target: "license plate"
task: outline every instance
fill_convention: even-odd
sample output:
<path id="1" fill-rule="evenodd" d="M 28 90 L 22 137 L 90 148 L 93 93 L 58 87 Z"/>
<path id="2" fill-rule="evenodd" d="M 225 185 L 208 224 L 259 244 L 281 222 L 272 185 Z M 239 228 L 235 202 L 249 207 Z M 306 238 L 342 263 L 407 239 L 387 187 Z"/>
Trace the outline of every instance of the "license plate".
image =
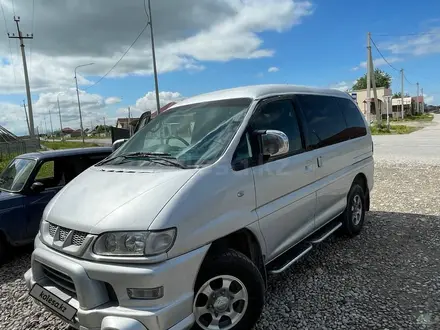
<path id="1" fill-rule="evenodd" d="M 29 294 L 34 298 L 64 318 L 69 321 L 73 319 L 77 311 L 76 309 L 49 291 L 45 289 L 41 286 L 35 283 Z"/>

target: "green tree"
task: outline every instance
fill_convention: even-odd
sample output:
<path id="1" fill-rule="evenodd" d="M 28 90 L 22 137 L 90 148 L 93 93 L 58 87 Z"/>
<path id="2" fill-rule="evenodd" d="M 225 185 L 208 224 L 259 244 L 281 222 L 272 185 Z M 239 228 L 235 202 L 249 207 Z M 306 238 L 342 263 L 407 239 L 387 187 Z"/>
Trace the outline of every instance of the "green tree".
<path id="1" fill-rule="evenodd" d="M 394 93 L 392 97 L 393 98 L 401 98 L 401 92 L 397 92 L 399 93 Z M 407 93 L 405 93 L 404 97 L 408 97 L 411 96 Z"/>
<path id="2" fill-rule="evenodd" d="M 376 83 L 376 87 L 379 88 L 383 87 L 388 88 L 391 86 L 391 76 L 387 73 L 379 69 L 376 69 L 374 73 Z M 367 75 L 366 73 L 361 77 L 359 78 L 353 86 L 352 88 L 353 90 L 357 90 L 366 89 L 367 87 Z M 372 84 L 371 87 L 373 87 Z"/>

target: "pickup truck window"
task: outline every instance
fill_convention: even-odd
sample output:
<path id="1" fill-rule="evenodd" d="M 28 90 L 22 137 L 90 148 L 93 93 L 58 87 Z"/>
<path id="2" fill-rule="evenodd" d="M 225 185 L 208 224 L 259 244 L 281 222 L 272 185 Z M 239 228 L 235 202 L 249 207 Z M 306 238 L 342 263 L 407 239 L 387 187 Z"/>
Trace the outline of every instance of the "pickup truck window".
<path id="1" fill-rule="evenodd" d="M 31 159 L 17 158 L 11 162 L 8 166 L 0 175 L 0 190 L 3 190 L 13 192 L 18 192 L 22 190 L 34 168 L 36 164 L 36 161 Z"/>

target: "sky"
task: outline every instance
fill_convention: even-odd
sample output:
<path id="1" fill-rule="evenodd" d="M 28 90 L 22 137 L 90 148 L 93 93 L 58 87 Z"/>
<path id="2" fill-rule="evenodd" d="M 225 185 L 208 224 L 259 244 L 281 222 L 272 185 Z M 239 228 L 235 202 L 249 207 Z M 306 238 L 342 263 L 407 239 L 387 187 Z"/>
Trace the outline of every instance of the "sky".
<path id="1" fill-rule="evenodd" d="M 420 84 L 427 104 L 440 104 L 440 0 L 397 1 L 370 0 L 367 7 L 364 1 L 328 0 L 151 0 L 161 105 L 195 95 L 215 90 L 253 84 L 283 83 L 348 90 L 365 71 L 367 33 L 371 32 L 372 39 L 389 64 L 381 56 L 373 44 L 372 49 L 375 66 L 391 74 L 393 93 L 401 90 L 400 68 L 405 71 L 404 91 L 416 96 L 416 82 Z M 0 124 L 19 136 L 28 132 L 23 105 L 26 96 L 22 61 L 17 39 L 8 39 L 7 32 L 17 34 L 14 15 L 20 16 L 20 28 L 24 34 L 33 34 L 33 40 L 24 40 L 29 73 L 35 124 L 41 133 L 52 128 L 59 129 L 60 121 L 57 103 L 58 98 L 63 127 L 79 128 L 79 116 L 74 76 L 74 67 L 94 62 L 77 70 L 84 127 L 89 128 L 103 123 L 115 125 L 117 117 L 128 117 L 128 106 L 135 117 L 147 110 L 155 111 L 156 107 L 149 26 L 141 35 L 124 57 L 120 59 L 146 26 L 147 18 L 143 0 L 0 0 Z"/>

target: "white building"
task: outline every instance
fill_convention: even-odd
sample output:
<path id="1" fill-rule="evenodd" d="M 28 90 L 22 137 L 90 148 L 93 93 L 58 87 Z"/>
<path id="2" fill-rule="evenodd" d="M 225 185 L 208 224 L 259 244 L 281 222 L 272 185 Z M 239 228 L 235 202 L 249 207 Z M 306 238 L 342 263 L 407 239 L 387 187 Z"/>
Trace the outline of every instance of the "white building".
<path id="1" fill-rule="evenodd" d="M 376 118 L 376 113 L 375 106 L 373 89 L 371 88 L 371 96 L 370 100 L 371 106 L 370 105 L 371 116 L 367 112 L 367 89 L 357 90 L 352 91 L 351 93 L 354 99 L 357 103 L 362 112 L 366 117 L 369 122 Z M 389 88 L 382 87 L 376 89 L 377 93 L 378 105 L 382 115 L 383 119 L 386 119 L 387 107 L 388 104 L 389 117 L 392 115 L 392 101 L 391 103 L 392 90 Z"/>

